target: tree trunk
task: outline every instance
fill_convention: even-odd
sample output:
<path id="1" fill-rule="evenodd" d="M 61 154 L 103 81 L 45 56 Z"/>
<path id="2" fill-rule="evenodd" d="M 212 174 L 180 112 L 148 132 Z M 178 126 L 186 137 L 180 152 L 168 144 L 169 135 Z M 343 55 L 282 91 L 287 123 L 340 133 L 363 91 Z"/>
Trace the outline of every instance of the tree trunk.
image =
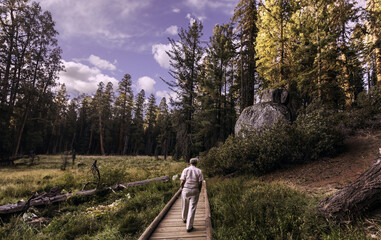
<path id="1" fill-rule="evenodd" d="M 127 135 L 125 135 L 124 138 L 124 144 L 123 151 L 122 155 L 126 155 L 127 153 L 129 139 Z"/>
<path id="2" fill-rule="evenodd" d="M 29 107 L 26 107 L 23 117 L 22 124 L 20 127 L 18 134 L 16 145 L 15 152 L 14 150 L 14 155 L 12 156 L 16 156 L 18 153 L 20 146 L 21 140 L 25 126 L 28 116 Z"/>
<path id="3" fill-rule="evenodd" d="M 280 63 L 280 71 L 279 80 L 279 84 L 283 84 L 282 83 L 284 79 L 284 38 L 283 40 L 284 31 L 283 20 L 284 22 L 283 16 L 280 16 L 280 35 L 281 46 Z M 287 90 L 290 91 L 289 86 L 287 86 Z"/>
<path id="4" fill-rule="evenodd" d="M 381 185 L 381 154 L 375 163 L 366 171 L 362 174 L 353 182 L 335 194 L 321 201 L 318 208 L 322 213 L 328 217 L 332 217 L 337 220 L 346 220 L 370 211 L 380 207 Z"/>
<path id="5" fill-rule="evenodd" d="M 320 31 L 319 27 L 319 23 L 316 24 L 317 30 L 316 28 L 317 32 L 317 82 L 318 94 L 318 98 L 320 101 L 322 96 L 321 85 L 321 50 L 320 35 L 319 31 Z M 317 6 L 315 6 L 315 19 L 317 19 Z"/>
<path id="6" fill-rule="evenodd" d="M 378 40 L 378 44 L 376 45 L 375 51 L 376 63 L 376 72 L 377 86 L 381 87 L 381 47 L 379 46 L 376 46 L 378 45 L 381 45 L 381 40 Z"/>
<path id="7" fill-rule="evenodd" d="M 99 125 L 99 129 L 100 145 L 101 155 L 103 156 L 105 155 L 103 143 L 103 138 L 102 123 L 101 113 L 100 111 L 98 115 Z"/>
<path id="8" fill-rule="evenodd" d="M 89 143 L 87 153 L 88 156 L 90 153 L 91 147 L 93 135 L 93 127 L 91 127 L 90 134 Z"/>
<path id="9" fill-rule="evenodd" d="M 122 149 L 123 139 L 124 123 L 124 119 L 121 120 L 119 135 L 118 144 L 117 154 L 123 155 L 122 154 Z"/>

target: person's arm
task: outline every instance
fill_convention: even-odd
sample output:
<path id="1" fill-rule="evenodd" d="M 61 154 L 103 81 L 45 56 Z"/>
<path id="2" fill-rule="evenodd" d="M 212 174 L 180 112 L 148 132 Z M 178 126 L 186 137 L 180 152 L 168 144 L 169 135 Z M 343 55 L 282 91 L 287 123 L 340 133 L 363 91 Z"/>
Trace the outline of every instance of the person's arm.
<path id="1" fill-rule="evenodd" d="M 204 180 L 204 178 L 202 172 L 200 172 L 199 180 L 199 184 L 198 189 L 199 187 L 199 192 L 201 192 L 202 187 L 202 183 Z"/>
<path id="2" fill-rule="evenodd" d="M 184 188 L 185 180 L 181 180 L 180 184 L 180 188 L 183 189 Z"/>

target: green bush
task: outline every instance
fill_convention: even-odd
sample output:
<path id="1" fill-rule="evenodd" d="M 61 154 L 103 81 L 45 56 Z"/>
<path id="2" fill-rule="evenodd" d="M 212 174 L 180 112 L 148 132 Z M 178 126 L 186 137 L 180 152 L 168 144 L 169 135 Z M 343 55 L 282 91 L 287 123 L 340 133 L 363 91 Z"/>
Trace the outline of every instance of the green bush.
<path id="1" fill-rule="evenodd" d="M 124 183 L 129 181 L 126 167 L 121 167 L 115 168 L 115 166 L 105 166 L 107 167 L 102 167 L 100 168 L 101 180 L 101 186 L 107 187 L 105 186 L 111 186 L 118 183 Z"/>
<path id="2" fill-rule="evenodd" d="M 258 131 L 247 133 L 245 138 L 230 136 L 223 144 L 218 147 L 213 148 L 206 154 L 202 154 L 201 167 L 205 170 L 207 174 L 212 176 L 219 175 L 226 175 L 237 172 L 240 173 L 250 173 L 259 174 L 274 170 L 286 164 L 303 162 L 316 159 L 325 156 L 332 156 L 336 154 L 336 150 L 343 140 L 343 136 L 337 128 L 337 118 L 333 112 L 315 105 L 311 105 L 305 112 L 300 114 L 296 121 L 292 124 L 285 122 L 278 122 L 274 126 Z"/>
<path id="3" fill-rule="evenodd" d="M 370 127 L 373 125 L 372 120 L 375 116 L 381 112 L 381 88 L 373 88 L 369 93 L 365 92 L 360 93 L 356 102 L 356 106 L 349 110 L 340 114 L 340 117 L 344 127 L 348 129 L 352 134 L 355 130 Z M 379 125 L 379 121 L 376 121 Z"/>
<path id="4" fill-rule="evenodd" d="M 336 149 L 343 141 L 344 137 L 340 130 L 336 127 L 339 125 L 335 112 L 331 110 L 326 109 L 322 107 L 315 110 L 312 105 L 305 113 L 299 115 L 294 124 L 295 128 L 295 134 L 299 139 L 297 149 L 303 156 L 300 159 L 302 162 L 306 160 L 315 160 L 323 156 L 333 156 L 338 153 Z"/>
<path id="5" fill-rule="evenodd" d="M 64 189 L 68 190 L 77 188 L 79 185 L 79 183 L 72 173 L 67 173 L 65 174 L 57 180 L 57 185 L 63 188 Z"/>

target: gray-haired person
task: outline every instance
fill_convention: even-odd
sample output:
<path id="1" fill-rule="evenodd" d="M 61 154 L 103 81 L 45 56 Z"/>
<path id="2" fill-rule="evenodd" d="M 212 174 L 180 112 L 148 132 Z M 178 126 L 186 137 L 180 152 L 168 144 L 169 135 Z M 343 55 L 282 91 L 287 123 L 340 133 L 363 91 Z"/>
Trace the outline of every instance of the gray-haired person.
<path id="1" fill-rule="evenodd" d="M 180 178 L 181 182 L 182 196 L 182 219 L 186 226 L 187 232 L 193 231 L 193 224 L 196 210 L 200 192 L 202 185 L 202 181 L 204 180 L 202 172 L 199 168 L 196 167 L 198 159 L 197 158 L 193 158 L 189 160 L 190 166 L 184 169 L 182 173 Z"/>

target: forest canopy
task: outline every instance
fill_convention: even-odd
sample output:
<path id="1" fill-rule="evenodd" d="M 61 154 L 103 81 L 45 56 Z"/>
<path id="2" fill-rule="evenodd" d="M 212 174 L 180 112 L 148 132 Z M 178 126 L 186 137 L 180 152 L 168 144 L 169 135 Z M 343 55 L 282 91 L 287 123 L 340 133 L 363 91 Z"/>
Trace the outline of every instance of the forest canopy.
<path id="1" fill-rule="evenodd" d="M 0 136 L 0 148 L 2 161 L 19 154 L 40 153 L 55 154 L 76 149 L 79 154 L 161 155 L 187 159 L 222 143 L 233 133 L 235 122 L 241 111 L 258 100 L 260 91 L 269 88 L 284 88 L 289 91 L 295 112 L 317 100 L 337 110 L 351 109 L 356 106 L 360 93 L 381 86 L 381 0 L 367 0 L 365 9 L 351 0 L 319 0 L 315 1 L 283 0 L 241 0 L 236 7 L 230 22 L 216 25 L 208 42 L 200 41 L 203 31 L 202 22 L 195 20 L 186 28 L 181 28 L 177 39 L 168 38 L 172 48 L 168 53 L 171 79 L 163 79 L 180 98 L 174 99 L 162 99 L 158 105 L 154 95 L 146 96 L 144 90 L 134 95 L 132 88 L 132 76 L 126 73 L 117 86 L 100 82 L 96 94 L 70 98 L 64 85 L 57 86 L 58 74 L 63 68 L 53 16 L 42 9 L 38 3 L 26 0 L 0 0 Z"/>

